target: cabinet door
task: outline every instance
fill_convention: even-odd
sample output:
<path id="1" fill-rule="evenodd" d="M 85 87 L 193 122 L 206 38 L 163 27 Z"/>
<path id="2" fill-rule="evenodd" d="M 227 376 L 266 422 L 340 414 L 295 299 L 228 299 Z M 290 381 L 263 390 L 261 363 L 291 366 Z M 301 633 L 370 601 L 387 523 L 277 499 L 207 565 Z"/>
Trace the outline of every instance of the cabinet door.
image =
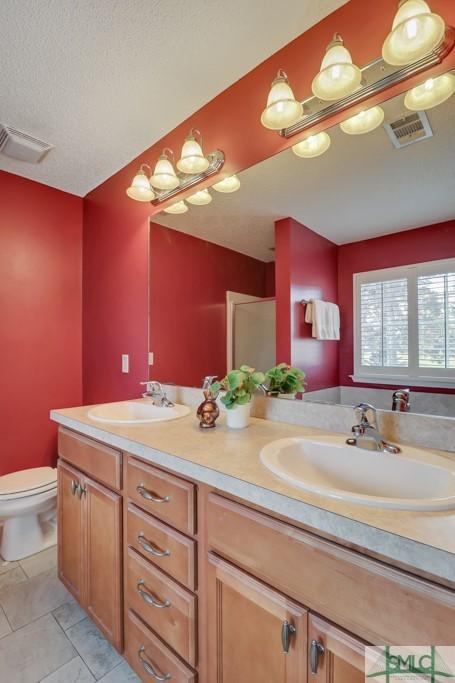
<path id="1" fill-rule="evenodd" d="M 85 597 L 85 579 L 86 575 L 85 568 L 84 545 L 84 519 L 83 508 L 78 494 L 83 478 L 81 473 L 59 460 L 58 465 L 58 571 L 60 579 L 79 602 L 83 604 Z"/>
<path id="2" fill-rule="evenodd" d="M 82 498 L 86 524 L 86 579 L 87 585 L 85 607 L 90 616 L 100 629 L 119 651 L 122 647 L 122 599 L 121 595 L 122 575 L 122 560 L 121 551 L 122 535 L 121 530 L 122 508 L 122 498 L 86 476 L 84 483 L 84 490 Z"/>
<path id="3" fill-rule="evenodd" d="M 364 683 L 365 677 L 364 649 L 365 645 L 361 640 L 354 637 L 320 618 L 310 614 L 308 620 L 308 683 Z"/>
<path id="4" fill-rule="evenodd" d="M 209 553 L 209 659 L 210 681 L 221 683 L 262 683 L 269 681 L 275 683 L 305 683 L 307 674 L 307 613 L 304 608 L 232 565 Z"/>

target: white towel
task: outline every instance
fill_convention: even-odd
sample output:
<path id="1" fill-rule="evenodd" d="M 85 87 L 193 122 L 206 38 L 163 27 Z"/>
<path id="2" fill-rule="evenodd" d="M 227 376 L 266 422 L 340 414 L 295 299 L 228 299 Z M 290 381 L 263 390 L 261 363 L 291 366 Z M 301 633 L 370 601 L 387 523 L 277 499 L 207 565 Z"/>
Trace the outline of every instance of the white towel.
<path id="1" fill-rule="evenodd" d="M 307 303 L 305 315 L 305 322 L 312 324 L 312 336 L 317 339 L 322 340 L 340 340 L 340 317 L 338 305 L 320 300 L 315 299 Z"/>

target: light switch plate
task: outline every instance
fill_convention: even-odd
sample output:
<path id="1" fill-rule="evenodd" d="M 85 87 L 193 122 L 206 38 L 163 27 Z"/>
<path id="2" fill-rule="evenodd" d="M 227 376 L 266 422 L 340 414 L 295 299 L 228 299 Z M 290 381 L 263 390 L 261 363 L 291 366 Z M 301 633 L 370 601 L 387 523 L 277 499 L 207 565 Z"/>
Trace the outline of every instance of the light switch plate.
<path id="1" fill-rule="evenodd" d="M 149 352 L 148 355 L 148 365 L 151 366 L 154 364 L 154 354 L 153 352 Z"/>
<path id="2" fill-rule="evenodd" d="M 129 373 L 129 354 L 122 354 L 122 373 Z"/>

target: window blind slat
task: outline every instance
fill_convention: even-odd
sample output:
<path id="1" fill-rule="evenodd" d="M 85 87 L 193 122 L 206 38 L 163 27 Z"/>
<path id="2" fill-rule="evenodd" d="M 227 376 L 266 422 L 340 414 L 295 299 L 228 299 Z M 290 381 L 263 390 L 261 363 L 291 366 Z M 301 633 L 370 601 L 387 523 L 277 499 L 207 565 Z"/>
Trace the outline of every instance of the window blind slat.
<path id="1" fill-rule="evenodd" d="M 361 346 L 361 362 L 363 366 L 378 367 L 408 367 L 408 296 L 406 279 L 361 284 L 360 294 L 361 298 L 361 332 L 360 336 Z"/>
<path id="2" fill-rule="evenodd" d="M 417 280 L 418 296 L 419 361 L 419 367 L 428 368 L 451 369 L 455 368 L 455 273 L 443 273 L 435 275 L 419 276 Z"/>

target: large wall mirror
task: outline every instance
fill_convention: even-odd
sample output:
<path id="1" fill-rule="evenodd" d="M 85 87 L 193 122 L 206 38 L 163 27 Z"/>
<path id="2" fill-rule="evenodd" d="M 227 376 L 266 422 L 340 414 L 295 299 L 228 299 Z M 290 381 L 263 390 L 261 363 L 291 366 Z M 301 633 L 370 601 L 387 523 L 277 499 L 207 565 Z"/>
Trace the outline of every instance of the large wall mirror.
<path id="1" fill-rule="evenodd" d="M 245 363 L 264 371 L 279 362 L 286 361 L 306 372 L 306 389 L 302 399 L 354 405 L 363 399 L 382 409 L 391 409 L 394 390 L 411 389 L 410 410 L 455 417 L 455 230 L 452 221 L 455 217 L 455 97 L 426 112 L 408 112 L 401 96 L 383 103 L 384 122 L 366 135 L 345 134 L 338 125 L 327 131 L 332 144 L 322 155 L 303 159 L 290 149 L 239 174 L 240 189 L 227 195 L 210 188 L 211 203 L 201 206 L 187 203 L 188 211 L 179 215 L 160 213 L 150 221 L 150 347 L 154 360 L 149 373 L 154 380 L 199 387 L 205 375 L 225 376 L 226 371 Z"/>

